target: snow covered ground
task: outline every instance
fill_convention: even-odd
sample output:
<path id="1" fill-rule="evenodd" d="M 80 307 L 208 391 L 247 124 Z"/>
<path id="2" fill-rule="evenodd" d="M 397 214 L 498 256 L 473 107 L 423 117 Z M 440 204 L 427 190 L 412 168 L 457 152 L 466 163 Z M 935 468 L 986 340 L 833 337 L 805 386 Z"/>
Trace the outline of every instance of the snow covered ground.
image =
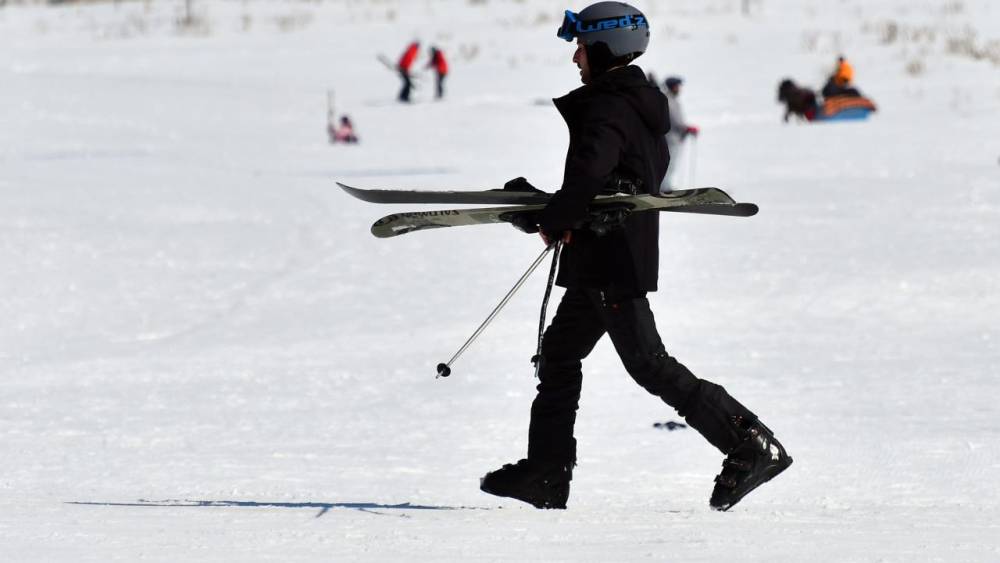
<path id="1" fill-rule="evenodd" d="M 687 115 L 703 132 L 685 157 L 682 178 L 695 185 L 717 185 L 763 209 L 754 219 L 671 215 L 662 217 L 661 288 L 651 299 L 668 349 L 697 373 L 724 385 L 765 419 L 796 459 L 793 468 L 725 514 L 709 510 L 707 500 L 721 457 L 695 433 L 652 428 L 677 416 L 630 381 L 607 341 L 588 359 L 578 431 L 580 455 L 568 511 L 543 511 L 478 492 L 480 475 L 524 455 L 537 310 L 544 281 L 538 274 L 458 363 L 451 378 L 434 380 L 434 365 L 449 358 L 542 248 L 538 240 L 502 225 L 426 232 L 380 241 L 367 234 L 372 220 L 405 207 L 368 205 L 341 194 L 334 179 L 365 187 L 496 188 L 518 174 L 549 190 L 559 185 L 567 134 L 548 100 L 577 86 L 571 46 L 553 37 L 567 3 L 552 0 L 240 2 L 194 2 L 196 23 L 180 27 L 183 2 L 121 2 L 80 6 L 5 5 L 0 13 L 0 561 L 638 560 L 707 561 L 1000 561 L 1000 329 L 1000 6 L 992 0 L 755 0 L 746 18 L 737 0 L 636 1 L 654 23 L 651 51 L 638 62 L 659 77 L 682 74 Z M 784 125 L 774 91 L 784 76 L 817 88 L 841 51 L 853 61 L 859 85 L 880 107 L 869 122 Z M 393 58 L 414 37 L 441 46 L 452 60 L 446 101 L 433 102 L 427 76 L 411 107 L 393 102 L 399 80 L 375 61 L 380 52 Z M 324 133 L 329 89 L 339 113 L 351 114 L 363 142 L 358 146 L 330 146 Z"/>

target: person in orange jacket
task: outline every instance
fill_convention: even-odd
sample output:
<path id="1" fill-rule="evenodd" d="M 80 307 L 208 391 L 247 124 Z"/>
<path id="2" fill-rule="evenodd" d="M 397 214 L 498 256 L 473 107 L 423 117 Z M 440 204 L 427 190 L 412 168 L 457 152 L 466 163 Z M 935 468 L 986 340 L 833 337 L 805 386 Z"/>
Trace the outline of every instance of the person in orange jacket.
<path id="1" fill-rule="evenodd" d="M 403 81 L 403 86 L 398 97 L 399 101 L 408 103 L 410 100 L 410 96 L 413 86 L 410 73 L 410 69 L 417 57 L 419 50 L 419 41 L 413 41 L 408 46 L 400 58 L 397 64 L 397 69 Z"/>
<path id="2" fill-rule="evenodd" d="M 831 74 L 827 82 L 824 86 L 821 92 L 824 98 L 828 98 L 836 96 L 860 96 L 860 94 L 852 84 L 854 73 L 852 66 L 849 64 L 843 55 L 838 57 L 837 65 L 833 74 Z"/>
<path id="3" fill-rule="evenodd" d="M 436 75 L 436 98 L 439 99 L 443 98 L 444 92 L 443 87 L 443 83 L 448 73 L 448 65 L 442 51 L 436 47 L 432 46 L 430 54 L 431 58 L 426 68 L 433 68 Z"/>
<path id="4" fill-rule="evenodd" d="M 851 65 L 847 61 L 843 55 L 838 57 L 837 67 L 833 75 L 833 80 L 836 85 L 842 88 L 848 87 L 853 80 L 854 73 Z"/>

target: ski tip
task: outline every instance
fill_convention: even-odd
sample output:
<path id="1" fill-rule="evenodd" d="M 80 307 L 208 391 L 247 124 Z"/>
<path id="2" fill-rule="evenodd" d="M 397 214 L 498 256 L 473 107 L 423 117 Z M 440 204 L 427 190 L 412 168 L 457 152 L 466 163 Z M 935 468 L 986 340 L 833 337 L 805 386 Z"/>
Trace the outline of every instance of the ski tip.
<path id="1" fill-rule="evenodd" d="M 715 203 L 699 204 L 680 207 L 670 207 L 661 209 L 661 211 L 674 213 L 701 214 L 738 217 L 750 217 L 756 215 L 759 210 L 757 204 L 746 202 L 739 203 Z"/>
<path id="2" fill-rule="evenodd" d="M 383 222 L 385 218 L 383 218 L 372 225 L 370 229 L 371 234 L 377 238 L 390 238 L 399 234 L 405 234 L 385 227 Z"/>
<path id="3" fill-rule="evenodd" d="M 732 205 L 732 216 L 741 217 L 750 217 L 754 216 L 759 212 L 759 208 L 756 204 L 747 202 L 740 202 Z"/>
<path id="4" fill-rule="evenodd" d="M 363 201 L 367 201 L 368 196 L 366 194 L 365 190 L 351 186 L 350 186 L 339 181 L 336 181 L 337 186 L 338 186 L 345 192 L 349 195 L 355 198 Z"/>

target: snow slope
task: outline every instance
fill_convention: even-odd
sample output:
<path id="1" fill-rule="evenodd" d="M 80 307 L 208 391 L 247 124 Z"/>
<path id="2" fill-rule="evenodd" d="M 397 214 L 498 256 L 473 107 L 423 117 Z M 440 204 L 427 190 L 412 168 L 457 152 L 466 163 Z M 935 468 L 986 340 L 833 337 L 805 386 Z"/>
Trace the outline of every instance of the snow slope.
<path id="1" fill-rule="evenodd" d="M 1000 432 L 995 396 L 1000 392 L 1000 60 L 1000 7 L 994 1 L 757 0 L 744 18 L 736 0 L 637 2 L 654 23 L 651 50 L 638 62 L 658 75 L 683 74 L 685 112 L 704 132 L 682 162 L 687 183 L 718 186 L 763 209 L 754 219 L 671 215 L 662 217 L 661 291 L 650 298 L 668 349 L 701 376 L 723 384 L 771 425 L 795 459 L 794 467 L 726 513 L 711 512 L 706 503 L 721 457 L 695 433 L 652 428 L 677 415 L 632 383 L 606 341 L 588 358 L 578 432 L 580 455 L 568 511 L 540 511 L 477 491 L 482 473 L 523 456 L 533 383 L 530 359 L 544 275 L 535 276 L 445 379 L 434 380 L 434 365 L 449 358 L 540 251 L 539 241 L 502 225 L 426 232 L 377 241 L 366 230 L 377 217 L 406 207 L 365 204 L 340 193 L 333 180 L 369 187 L 492 188 L 519 174 L 550 190 L 559 185 L 567 134 L 549 99 L 577 86 L 571 46 L 553 36 L 565 3 L 544 0 L 255 2 L 195 2 L 197 22 L 180 27 L 182 3 L 137 2 L 55 7 L 17 4 L 0 7 L 0 428 L 0 559 L 6 561 L 503 560 L 1000 561 Z M 841 51 L 853 61 L 859 85 L 880 107 L 873 119 L 861 123 L 783 124 L 774 91 L 784 76 L 816 87 Z M 453 68 L 445 101 L 431 102 L 428 77 L 411 107 L 393 102 L 399 80 L 375 61 L 416 37 L 444 48 Z M 357 124 L 360 146 L 329 146 L 325 134 L 327 90 Z"/>

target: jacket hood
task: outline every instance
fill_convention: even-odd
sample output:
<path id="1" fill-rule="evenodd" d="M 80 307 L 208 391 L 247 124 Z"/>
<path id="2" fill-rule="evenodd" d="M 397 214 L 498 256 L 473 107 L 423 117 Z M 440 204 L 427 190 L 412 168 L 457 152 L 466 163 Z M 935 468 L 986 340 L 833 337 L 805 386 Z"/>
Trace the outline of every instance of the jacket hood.
<path id="1" fill-rule="evenodd" d="M 626 99 L 631 106 L 635 109 L 648 129 L 654 134 L 665 135 L 670 129 L 667 100 L 658 87 L 649 82 L 644 72 L 639 66 L 629 65 L 624 67 L 605 72 L 594 79 L 591 84 L 584 86 L 580 90 L 591 88 L 597 92 L 612 92 Z"/>

